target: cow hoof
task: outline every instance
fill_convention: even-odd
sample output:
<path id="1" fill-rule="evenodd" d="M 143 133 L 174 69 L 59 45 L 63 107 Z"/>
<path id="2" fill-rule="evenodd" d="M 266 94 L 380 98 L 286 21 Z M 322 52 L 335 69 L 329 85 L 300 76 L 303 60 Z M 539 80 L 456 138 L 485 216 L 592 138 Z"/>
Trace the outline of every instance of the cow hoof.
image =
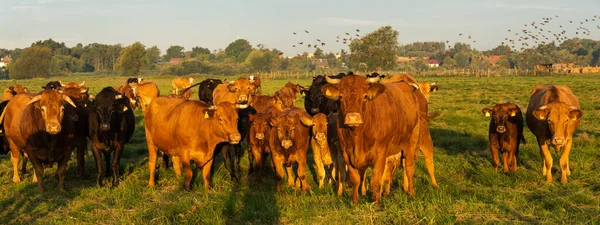
<path id="1" fill-rule="evenodd" d="M 561 183 L 563 184 L 567 184 L 568 182 L 569 181 L 565 178 L 566 179 L 561 179 Z"/>
<path id="2" fill-rule="evenodd" d="M 18 177 L 13 177 L 12 181 L 15 183 L 20 183 L 20 178 Z"/>

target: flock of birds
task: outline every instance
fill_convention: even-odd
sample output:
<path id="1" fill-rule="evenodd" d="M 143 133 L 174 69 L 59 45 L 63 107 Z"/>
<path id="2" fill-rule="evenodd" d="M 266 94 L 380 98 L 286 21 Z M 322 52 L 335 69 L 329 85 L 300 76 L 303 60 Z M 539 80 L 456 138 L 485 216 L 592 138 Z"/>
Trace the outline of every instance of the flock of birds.
<path id="1" fill-rule="evenodd" d="M 513 51 L 523 51 L 530 48 L 534 48 L 540 45 L 549 44 L 553 42 L 559 44 L 571 38 L 590 36 L 593 29 L 600 29 L 600 16 L 595 15 L 589 18 L 585 18 L 581 21 L 567 20 L 561 20 L 558 14 L 551 17 L 543 17 L 541 20 L 525 23 L 522 28 L 512 29 L 507 29 L 508 35 L 504 37 L 500 45 L 507 46 Z M 310 31 L 305 30 L 298 32 L 291 32 L 296 37 L 300 37 L 300 40 L 293 44 L 292 47 L 322 48 L 327 43 L 319 38 L 312 38 Z M 355 29 L 356 33 L 352 34 L 348 32 L 343 33 L 336 36 L 335 42 L 349 47 L 352 41 L 361 37 L 359 29 Z M 459 42 L 468 43 L 478 43 L 473 34 L 459 33 Z M 444 40 L 449 50 L 453 48 L 449 40 Z"/>

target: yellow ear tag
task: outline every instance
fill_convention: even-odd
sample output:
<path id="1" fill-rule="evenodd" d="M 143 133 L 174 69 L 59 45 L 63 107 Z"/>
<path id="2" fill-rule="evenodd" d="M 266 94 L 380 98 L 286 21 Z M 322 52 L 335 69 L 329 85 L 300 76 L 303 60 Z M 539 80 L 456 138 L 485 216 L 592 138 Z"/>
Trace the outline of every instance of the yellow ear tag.
<path id="1" fill-rule="evenodd" d="M 306 96 L 305 92 L 302 92 L 302 96 Z"/>
<path id="2" fill-rule="evenodd" d="M 486 112 L 485 115 L 486 117 L 490 117 L 491 116 L 489 112 Z"/>
<path id="3" fill-rule="evenodd" d="M 540 116 L 540 119 L 543 120 L 545 119 L 545 116 Z"/>
<path id="4" fill-rule="evenodd" d="M 206 119 L 210 118 L 209 117 L 208 112 L 205 112 L 204 117 Z"/>
<path id="5" fill-rule="evenodd" d="M 332 93 L 328 90 L 327 89 L 325 95 L 328 96 L 332 95 L 330 94 Z"/>
<path id="6" fill-rule="evenodd" d="M 516 112 L 512 112 L 510 116 L 512 117 L 516 116 Z"/>
<path id="7" fill-rule="evenodd" d="M 87 104 L 84 104 L 84 107 L 87 107 Z"/>
<path id="8" fill-rule="evenodd" d="M 124 111 L 128 110 L 128 107 L 125 106 L 123 110 Z"/>

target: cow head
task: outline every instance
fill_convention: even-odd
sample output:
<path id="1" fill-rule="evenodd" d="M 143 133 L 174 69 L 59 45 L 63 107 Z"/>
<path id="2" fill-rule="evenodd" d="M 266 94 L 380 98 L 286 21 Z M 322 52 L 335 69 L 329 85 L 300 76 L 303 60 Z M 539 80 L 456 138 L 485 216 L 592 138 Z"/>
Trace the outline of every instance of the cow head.
<path id="1" fill-rule="evenodd" d="M 57 91 L 51 90 L 44 90 L 41 94 L 34 97 L 27 103 L 32 104 L 41 114 L 46 132 L 53 134 L 58 134 L 61 130 L 61 125 L 63 118 L 65 108 L 63 104 L 67 103 L 74 107 L 76 107 L 69 97 L 63 95 Z"/>
<path id="2" fill-rule="evenodd" d="M 52 81 L 48 83 L 44 86 L 42 86 L 42 89 L 45 90 L 52 90 L 61 89 L 63 85 L 62 84 L 60 81 Z"/>
<path id="3" fill-rule="evenodd" d="M 325 114 L 319 113 L 313 116 L 313 121 L 312 134 L 314 138 L 320 146 L 323 146 L 327 144 L 327 125 L 328 127 L 327 121 L 327 117 Z"/>
<path id="4" fill-rule="evenodd" d="M 250 80 L 249 78 L 240 78 L 238 79 L 230 82 L 227 87 L 230 92 L 235 92 L 237 95 L 236 105 L 237 104 L 248 107 L 247 106 L 250 101 L 251 103 L 251 98 L 255 93 L 256 87 L 254 84 L 254 80 Z"/>
<path id="5" fill-rule="evenodd" d="M 88 91 L 90 89 L 84 86 L 80 86 L 75 83 L 71 83 L 61 89 L 59 92 L 69 97 L 75 104 L 77 108 L 74 108 L 68 105 L 66 107 L 66 113 L 73 121 L 77 122 L 79 119 L 78 111 L 83 112 L 88 106 L 89 101 L 88 96 L 89 98 Z"/>
<path id="6" fill-rule="evenodd" d="M 506 122 L 517 116 L 522 116 L 520 109 L 516 105 L 507 103 L 505 104 L 496 104 L 493 109 L 485 108 L 481 112 L 487 117 L 491 117 L 492 130 L 494 128 L 496 132 L 502 134 L 507 130 L 506 126 L 507 126 Z"/>
<path id="7" fill-rule="evenodd" d="M 321 90 L 324 96 L 330 99 L 340 101 L 340 111 L 344 117 L 344 124 L 351 127 L 355 127 L 360 126 L 363 122 L 363 112 L 365 109 L 366 102 L 374 99 L 385 91 L 385 85 L 378 83 L 378 79 L 369 79 L 356 75 L 348 75 L 341 78 L 342 79 L 326 77 L 328 84 L 322 87 Z"/>
<path id="8" fill-rule="evenodd" d="M 269 121 L 271 126 L 276 130 L 276 134 L 281 146 L 286 150 L 290 149 L 294 144 L 294 138 L 296 135 L 296 131 L 302 124 L 309 127 L 314 125 L 312 118 L 308 114 L 300 115 L 293 115 L 282 113 L 275 117 L 271 116 Z"/>
<path id="9" fill-rule="evenodd" d="M 571 138 L 569 132 L 571 127 L 583 116 L 583 112 L 579 109 L 575 107 L 570 106 L 565 103 L 560 102 L 558 103 L 553 103 L 542 106 L 537 109 L 533 110 L 533 116 L 538 120 L 547 122 L 549 130 L 552 136 L 551 143 L 556 146 L 561 146 L 567 143 L 567 138 Z"/>
<path id="10" fill-rule="evenodd" d="M 238 114 L 235 105 L 227 102 L 222 102 L 215 106 L 209 107 L 203 110 L 203 118 L 217 124 L 216 129 L 214 130 L 217 135 L 222 136 L 226 136 L 230 144 L 237 144 L 241 141 L 241 136 L 238 130 Z"/>
<path id="11" fill-rule="evenodd" d="M 275 107 L 282 111 L 289 108 L 295 107 L 295 98 L 283 92 L 278 91 L 274 94 L 273 99 Z"/>
<path id="12" fill-rule="evenodd" d="M 296 95 L 300 93 L 304 90 L 308 90 L 306 88 L 298 84 L 293 84 L 295 83 L 287 82 L 283 88 L 287 88 L 291 90 L 291 92 L 292 92 Z"/>
<path id="13" fill-rule="evenodd" d="M 268 115 L 263 113 L 258 113 L 254 115 L 253 114 L 249 114 L 249 118 L 251 123 L 251 129 L 250 127 L 251 132 L 257 140 L 263 140 L 265 139 L 265 135 L 267 131 L 269 125 L 268 122 Z"/>
<path id="14" fill-rule="evenodd" d="M 308 90 L 302 92 L 305 92 L 305 105 L 306 111 L 312 114 L 315 114 L 320 112 L 320 110 L 319 106 L 325 101 L 324 96 L 321 92 L 321 87 L 327 83 L 325 79 L 325 76 L 321 75 L 317 75 L 319 76 L 313 77 L 313 81 L 311 85 Z"/>
<path id="15" fill-rule="evenodd" d="M 27 88 L 24 87 L 20 85 L 15 85 L 13 86 L 9 86 L 9 90 L 13 93 L 13 95 L 24 93 L 26 93 L 28 91 Z"/>
<path id="16" fill-rule="evenodd" d="M 437 83 L 419 82 L 419 89 L 421 92 L 425 97 L 428 103 L 430 102 L 430 93 L 433 92 L 437 91 L 439 88 L 436 84 Z"/>
<path id="17" fill-rule="evenodd" d="M 102 90 L 99 94 L 95 96 L 94 103 L 94 111 L 98 114 L 99 120 L 99 127 L 100 131 L 106 132 L 111 130 L 111 125 L 113 120 L 118 116 L 122 116 L 125 111 L 129 110 L 130 106 L 128 98 L 115 90 L 111 87 L 107 87 Z"/>

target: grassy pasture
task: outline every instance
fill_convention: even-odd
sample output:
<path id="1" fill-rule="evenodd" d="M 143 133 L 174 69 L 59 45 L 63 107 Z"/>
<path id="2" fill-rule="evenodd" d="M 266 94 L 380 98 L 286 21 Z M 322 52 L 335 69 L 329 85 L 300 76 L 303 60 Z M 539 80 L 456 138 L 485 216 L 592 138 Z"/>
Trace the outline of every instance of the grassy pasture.
<path id="1" fill-rule="evenodd" d="M 95 183 L 96 170 L 93 155 L 88 151 L 86 155 L 86 171 L 89 177 L 82 180 L 75 176 L 76 162 L 74 155 L 69 163 L 66 180 L 67 192 L 59 193 L 55 167 L 46 169 L 45 186 L 47 191 L 40 194 L 32 181 L 32 165 L 28 164 L 28 173 L 21 175 L 22 183 L 12 184 L 12 169 L 8 154 L 0 156 L 0 224 L 170 224 L 174 223 L 193 224 L 320 224 L 479 223 L 526 223 L 567 224 L 600 223 L 600 114 L 600 95 L 596 91 L 600 85 L 600 76 L 546 77 L 441 78 L 435 77 L 419 78 L 426 81 L 437 81 L 441 88 L 438 92 L 432 93 L 430 109 L 442 112 L 441 116 L 432 121 L 430 127 L 435 147 L 436 176 L 440 187 L 435 190 L 430 184 L 422 158 L 416 164 L 415 182 L 416 198 L 410 198 L 401 189 L 401 173 L 396 174 L 391 195 L 383 198 L 383 206 L 376 206 L 365 196 L 358 205 L 351 205 L 350 190 L 346 189 L 343 197 L 337 197 L 333 188 L 329 185 L 320 191 L 315 181 L 316 174 L 310 155 L 308 179 L 313 191 L 305 195 L 288 187 L 281 193 L 276 193 L 272 170 L 260 184 L 244 176 L 239 184 L 230 180 L 219 155 L 213 173 L 213 190 L 204 190 L 200 176 L 195 178 L 193 191 L 183 191 L 183 178 L 176 179 L 173 170 L 160 168 L 156 187 L 148 188 L 147 152 L 143 129 L 143 117 L 138 109 L 136 113 L 136 131 L 133 139 L 126 147 L 121 163 L 122 179 L 119 187 L 97 187 Z M 516 174 L 504 174 L 493 169 L 487 143 L 488 119 L 481 113 L 481 109 L 503 102 L 514 102 L 525 112 L 533 85 L 548 83 L 568 85 L 580 99 L 584 114 L 581 125 L 575 135 L 570 161 L 572 173 L 568 184 L 561 184 L 557 153 L 552 150 L 554 159 L 553 172 L 555 183 L 546 183 L 541 173 L 541 159 L 535 138 L 526 127 L 525 131 L 526 145 L 522 145 L 518 162 L 519 169 Z M 120 86 L 127 78 L 105 78 L 75 77 L 71 79 L 63 78 L 63 82 L 71 81 L 79 83 L 85 79 L 93 95 L 106 86 Z M 288 80 L 263 80 L 263 92 L 271 94 L 285 84 Z M 163 95 L 169 94 L 171 77 L 149 77 L 145 80 L 157 82 Z M 18 80 L 31 90 L 38 90 L 48 80 Z M 308 86 L 311 80 L 289 80 Z M 0 81 L 0 87 L 6 87 L 16 81 Z M 248 161 L 244 154 L 243 170 L 247 169 Z M 302 99 L 297 99 L 297 105 L 303 107 Z"/>

